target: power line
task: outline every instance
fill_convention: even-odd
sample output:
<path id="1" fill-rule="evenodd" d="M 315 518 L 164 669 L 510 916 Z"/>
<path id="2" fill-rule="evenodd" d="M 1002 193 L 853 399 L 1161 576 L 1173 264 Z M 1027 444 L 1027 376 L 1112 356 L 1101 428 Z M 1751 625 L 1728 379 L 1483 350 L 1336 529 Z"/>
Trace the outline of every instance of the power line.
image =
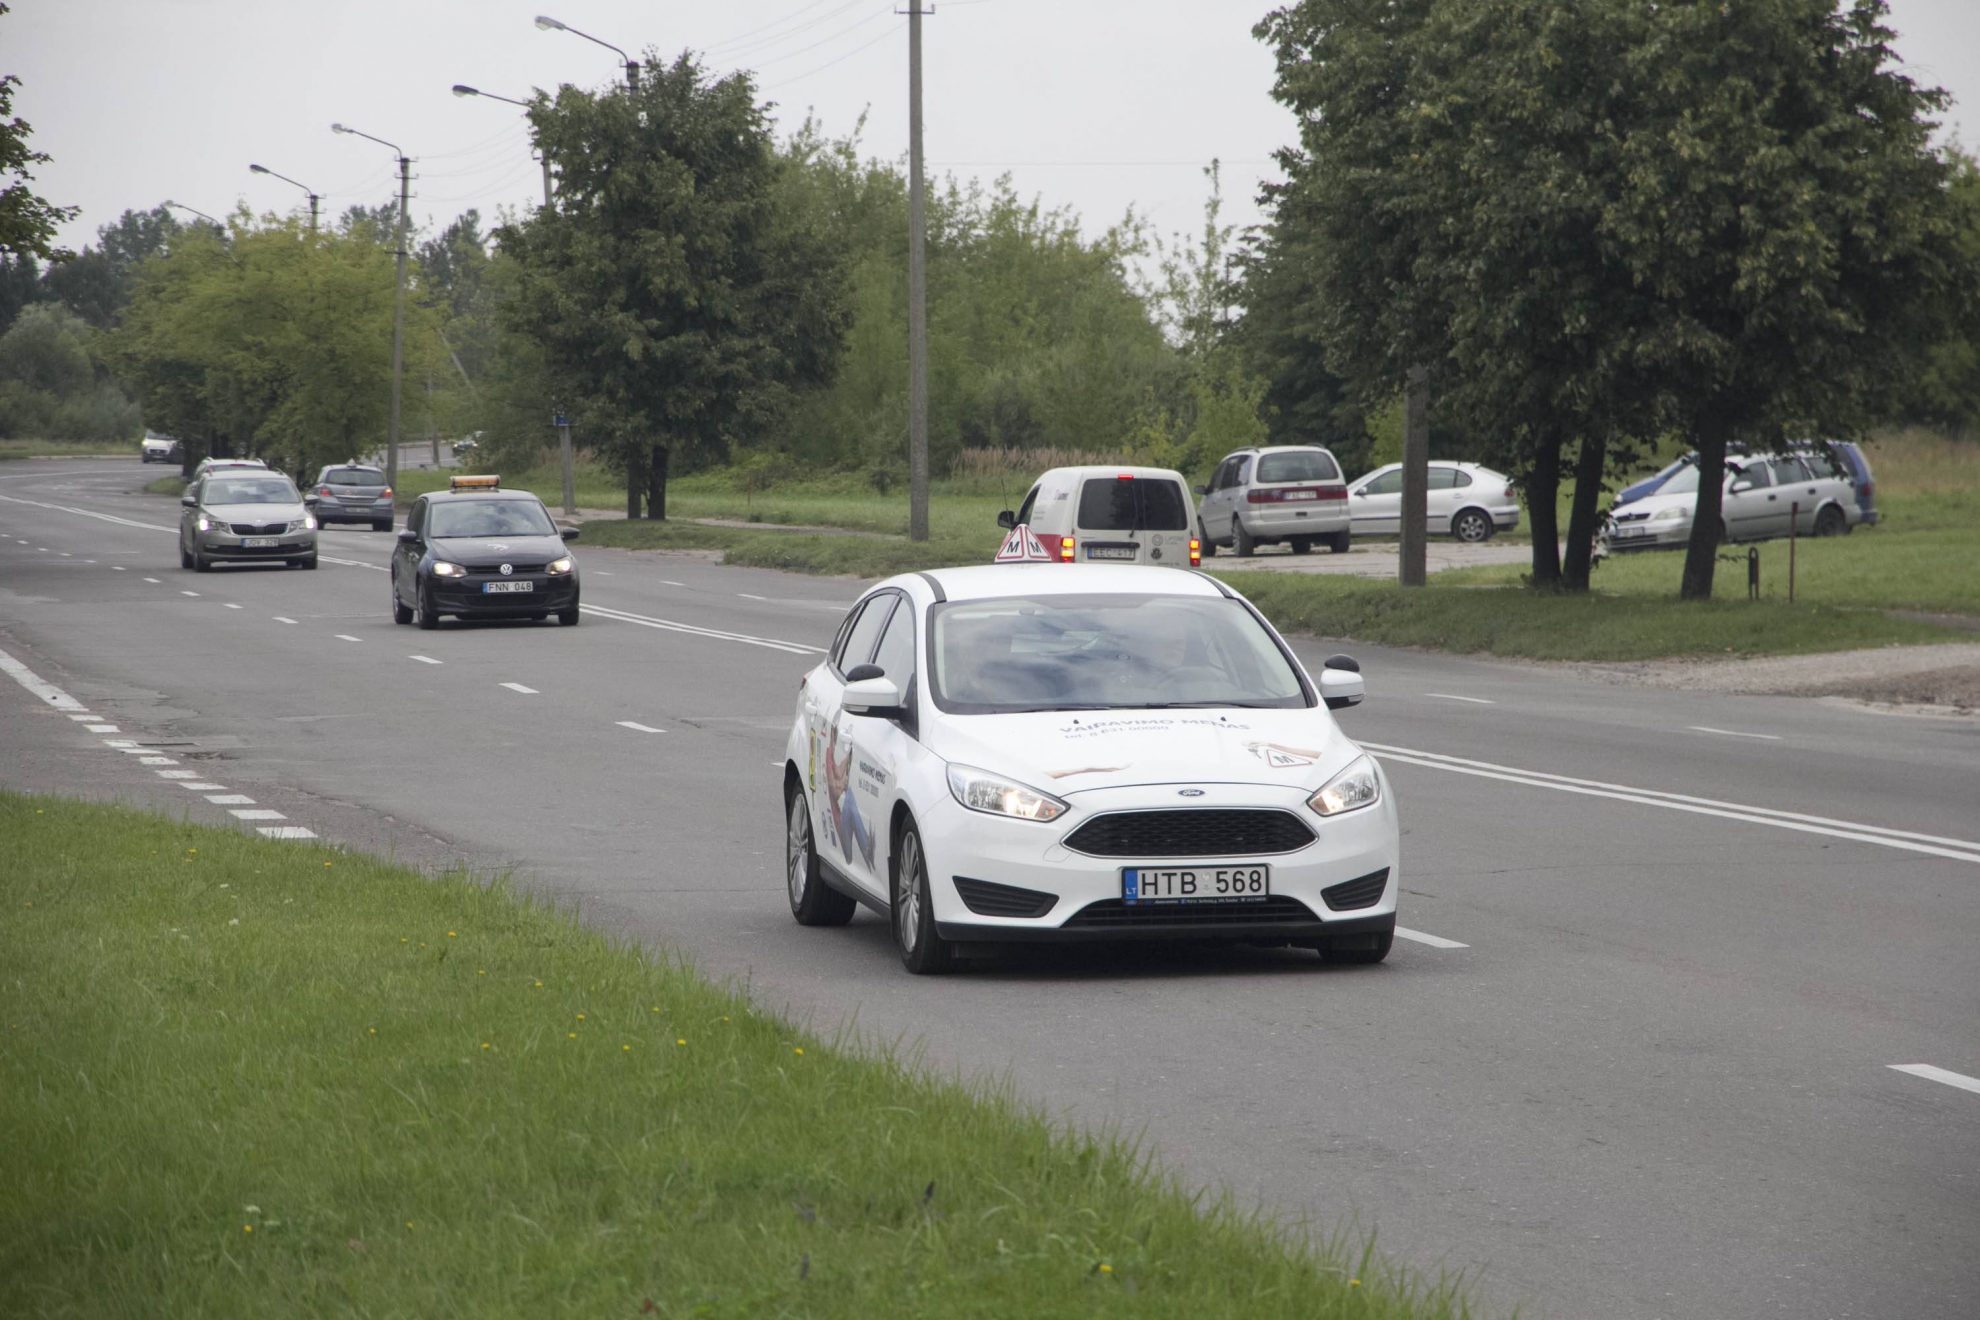
<path id="1" fill-rule="evenodd" d="M 784 78 L 773 84 L 766 84 L 761 90 L 772 91 L 789 86 L 835 66 L 845 61 L 894 35 L 896 30 L 891 28 L 868 41 L 825 63 L 799 74 Z"/>
<path id="2" fill-rule="evenodd" d="M 883 19 L 893 16 L 891 10 L 881 10 L 828 36 L 801 48 L 754 62 L 753 67 L 760 68 L 794 58 L 819 48 L 870 24 L 876 19 Z"/>

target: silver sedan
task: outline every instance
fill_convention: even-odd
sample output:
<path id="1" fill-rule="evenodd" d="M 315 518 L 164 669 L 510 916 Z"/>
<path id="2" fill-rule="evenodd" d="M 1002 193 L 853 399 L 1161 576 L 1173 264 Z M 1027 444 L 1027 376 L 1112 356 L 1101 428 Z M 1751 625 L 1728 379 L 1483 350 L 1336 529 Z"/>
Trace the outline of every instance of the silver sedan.
<path id="1" fill-rule="evenodd" d="M 295 567 L 315 569 L 318 563 L 316 518 L 305 508 L 301 494 L 286 475 L 269 469 L 218 468 L 195 481 L 183 495 L 179 540 L 181 567 L 205 573 L 220 562 L 281 561 Z"/>

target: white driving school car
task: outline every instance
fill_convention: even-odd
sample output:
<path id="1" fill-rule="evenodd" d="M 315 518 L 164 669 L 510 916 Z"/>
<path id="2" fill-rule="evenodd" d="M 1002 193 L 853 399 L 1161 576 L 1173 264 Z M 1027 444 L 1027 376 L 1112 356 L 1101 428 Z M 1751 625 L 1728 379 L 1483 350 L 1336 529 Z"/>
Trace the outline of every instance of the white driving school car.
<path id="1" fill-rule="evenodd" d="M 1329 961 L 1374 963 L 1389 953 L 1397 914 L 1399 836 L 1395 804 L 1382 768 L 1339 730 L 1329 710 L 1359 703 L 1364 685 L 1354 661 L 1334 656 L 1315 683 L 1275 631 L 1245 599 L 1211 577 L 1153 567 L 1016 563 L 903 574 L 872 587 L 842 621 L 827 658 L 802 681 L 783 774 L 788 899 L 802 925 L 843 925 L 859 903 L 889 917 L 904 964 L 916 974 L 947 970 L 964 944 L 1159 938 L 1218 939 L 1312 948 Z"/>

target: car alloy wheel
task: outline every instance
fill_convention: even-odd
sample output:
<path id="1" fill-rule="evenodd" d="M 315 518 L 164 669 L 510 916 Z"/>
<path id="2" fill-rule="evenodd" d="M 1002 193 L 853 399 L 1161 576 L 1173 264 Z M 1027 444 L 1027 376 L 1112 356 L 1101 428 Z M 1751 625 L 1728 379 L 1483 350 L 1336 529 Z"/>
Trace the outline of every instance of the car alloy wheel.
<path id="1" fill-rule="evenodd" d="M 808 802 L 802 789 L 793 777 L 787 784 L 787 832 L 786 851 L 787 895 L 794 918 L 804 926 L 838 926 L 850 920 L 856 905 L 853 900 L 824 884 L 811 827 Z"/>
<path id="2" fill-rule="evenodd" d="M 954 965 L 954 945 L 935 932 L 925 859 L 917 830 L 911 822 L 901 827 L 894 865 L 893 912 L 895 935 L 904 966 L 916 975 L 936 974 L 949 970 Z"/>
<path id="3" fill-rule="evenodd" d="M 1460 512 L 1453 521 L 1453 532 L 1460 541 L 1471 543 L 1481 543 L 1491 537 L 1493 530 L 1493 523 L 1489 516 L 1476 509 L 1467 509 Z"/>
<path id="4" fill-rule="evenodd" d="M 435 630 L 438 625 L 438 616 L 433 609 L 429 590 L 422 586 L 416 588 L 415 623 L 420 630 Z"/>

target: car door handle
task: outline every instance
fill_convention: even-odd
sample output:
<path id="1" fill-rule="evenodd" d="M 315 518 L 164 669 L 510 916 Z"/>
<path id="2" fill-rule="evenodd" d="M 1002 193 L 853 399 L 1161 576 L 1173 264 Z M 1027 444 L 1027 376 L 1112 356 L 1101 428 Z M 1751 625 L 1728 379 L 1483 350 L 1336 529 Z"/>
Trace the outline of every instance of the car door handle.
<path id="1" fill-rule="evenodd" d="M 1770 502 L 1777 501 L 1778 496 L 1774 494 L 1770 494 L 1767 498 Z"/>

